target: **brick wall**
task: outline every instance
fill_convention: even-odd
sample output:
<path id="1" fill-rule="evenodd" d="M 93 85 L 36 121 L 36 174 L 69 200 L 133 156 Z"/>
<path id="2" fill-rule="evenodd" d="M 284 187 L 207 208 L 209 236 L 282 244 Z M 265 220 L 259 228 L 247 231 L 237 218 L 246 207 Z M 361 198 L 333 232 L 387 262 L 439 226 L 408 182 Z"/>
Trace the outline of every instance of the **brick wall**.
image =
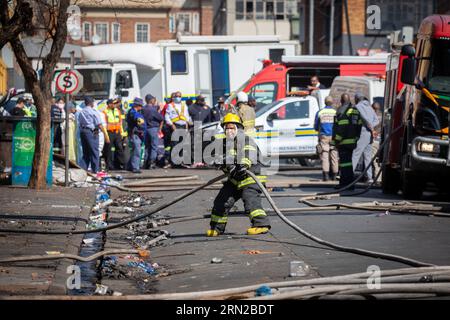
<path id="1" fill-rule="evenodd" d="M 200 31 L 201 35 L 213 35 L 213 7 L 211 6 L 201 6 L 200 16 L 201 24 Z"/>
<path id="2" fill-rule="evenodd" d="M 94 34 L 94 23 L 108 23 L 108 40 L 110 44 L 112 41 L 112 24 L 118 22 L 120 25 L 120 43 L 135 42 L 135 29 L 136 23 L 146 23 L 150 24 L 150 42 L 156 42 L 160 40 L 175 39 L 176 37 L 176 33 L 169 33 L 169 15 L 179 12 L 199 13 L 200 23 L 199 27 L 200 35 L 213 35 L 213 26 L 212 22 L 213 18 L 213 9 L 212 5 L 207 5 L 197 9 L 193 8 L 189 10 L 181 10 L 177 9 L 167 10 L 163 12 L 159 11 L 158 13 L 158 17 L 120 17 L 120 12 L 117 18 L 113 11 L 96 16 L 95 12 L 87 12 L 87 14 L 82 15 L 81 23 L 87 22 L 91 23 L 91 38 Z M 89 45 L 92 43 L 84 42 L 82 40 L 76 41 L 70 40 L 70 43 L 81 45 Z"/>

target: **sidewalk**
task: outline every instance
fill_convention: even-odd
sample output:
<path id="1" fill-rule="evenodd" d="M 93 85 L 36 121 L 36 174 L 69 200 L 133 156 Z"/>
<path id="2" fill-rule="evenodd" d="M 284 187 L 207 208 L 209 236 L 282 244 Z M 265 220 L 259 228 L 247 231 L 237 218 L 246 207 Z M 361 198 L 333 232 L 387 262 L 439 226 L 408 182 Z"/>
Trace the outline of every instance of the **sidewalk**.
<path id="1" fill-rule="evenodd" d="M 95 197 L 95 188 L 71 188 L 55 187 L 45 191 L 37 191 L 24 188 L 17 188 L 6 186 L 0 186 L 0 228 L 20 229 L 61 230 L 84 229 L 91 207 L 94 203 Z M 4 263 L 0 264 L 0 295 L 31 295 L 66 294 L 67 266 L 72 264 L 72 260 L 62 259 L 51 261 L 12 263 L 8 264 Z M 83 235 L 42 235 L 11 233 L 0 233 L 0 259 L 29 255 L 45 255 L 47 251 L 57 251 L 63 253 L 78 254 Z"/>

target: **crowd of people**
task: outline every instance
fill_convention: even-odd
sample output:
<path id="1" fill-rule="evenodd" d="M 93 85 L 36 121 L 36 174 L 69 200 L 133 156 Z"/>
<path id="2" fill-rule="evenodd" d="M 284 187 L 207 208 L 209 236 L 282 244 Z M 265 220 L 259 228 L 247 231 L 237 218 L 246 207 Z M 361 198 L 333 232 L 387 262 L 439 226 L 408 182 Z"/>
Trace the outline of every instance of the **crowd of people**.
<path id="1" fill-rule="evenodd" d="M 183 99 L 181 92 L 175 92 L 163 102 L 159 102 L 152 94 L 147 94 L 144 100 L 137 97 L 129 104 L 123 103 L 120 97 L 106 100 L 106 105 L 98 105 L 92 97 L 87 96 L 81 104 L 77 105 L 72 101 L 66 103 L 63 97 L 54 98 L 51 105 L 51 116 L 53 120 L 53 152 L 61 154 L 65 154 L 66 111 L 69 117 L 68 140 L 68 152 L 69 160 L 75 162 L 81 167 L 94 173 L 104 170 L 128 170 L 135 173 L 140 173 L 142 169 L 152 169 L 158 167 L 188 167 L 184 164 L 175 164 L 170 157 L 171 151 L 177 142 L 171 141 L 171 135 L 173 131 L 179 129 L 191 131 L 195 122 L 202 124 L 220 121 L 227 112 L 223 97 L 217 98 L 217 103 L 213 106 L 207 105 L 205 96 L 199 95 L 194 99 Z M 16 105 L 7 115 L 29 117 L 36 117 L 36 109 L 33 104 L 32 97 L 25 96 L 17 100 Z M 204 166 L 203 162 L 193 163 L 193 167 Z"/>
<path id="2" fill-rule="evenodd" d="M 368 167 L 366 171 L 367 178 L 367 182 L 372 183 L 380 169 L 378 163 L 371 160 L 378 153 L 380 131 L 381 125 L 380 105 L 377 101 L 371 105 L 368 99 L 362 94 L 358 92 L 354 97 L 354 104 L 352 104 L 350 95 L 346 93 L 342 94 L 340 103 L 337 107 L 333 105 L 334 101 L 331 96 L 325 97 L 325 107 L 318 111 L 315 118 L 315 130 L 318 131 L 318 137 L 317 152 L 321 159 L 322 167 L 323 181 L 334 180 L 340 172 L 340 179 L 338 188 L 343 188 L 354 182 L 354 174 L 356 169 L 362 158 L 364 166 Z M 352 185 L 349 190 L 355 189 Z"/>

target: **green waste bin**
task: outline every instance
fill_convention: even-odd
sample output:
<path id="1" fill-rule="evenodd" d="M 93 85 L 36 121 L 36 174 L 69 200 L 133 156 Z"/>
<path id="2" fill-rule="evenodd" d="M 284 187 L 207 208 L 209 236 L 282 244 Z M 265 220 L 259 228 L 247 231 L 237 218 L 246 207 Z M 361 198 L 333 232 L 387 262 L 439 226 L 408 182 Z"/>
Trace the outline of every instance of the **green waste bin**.
<path id="1" fill-rule="evenodd" d="M 36 124 L 36 118 L 24 118 L 16 122 L 13 124 L 12 159 L 12 185 L 22 185 L 27 186 L 29 182 L 31 175 L 32 164 L 35 150 Z M 48 186 L 52 185 L 53 137 L 53 126 L 51 126 L 51 137 L 50 154 L 47 168 L 46 181 Z"/>

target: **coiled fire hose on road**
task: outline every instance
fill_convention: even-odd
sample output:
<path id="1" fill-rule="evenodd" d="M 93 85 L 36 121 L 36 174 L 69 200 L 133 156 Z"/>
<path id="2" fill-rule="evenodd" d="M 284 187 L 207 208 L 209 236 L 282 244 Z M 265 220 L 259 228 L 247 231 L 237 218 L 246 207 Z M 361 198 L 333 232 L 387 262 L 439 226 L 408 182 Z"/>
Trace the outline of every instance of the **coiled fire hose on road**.
<path id="1" fill-rule="evenodd" d="M 398 262 L 413 266 L 420 267 L 433 266 L 435 265 L 431 264 L 396 255 L 389 254 L 372 251 L 365 250 L 357 248 L 341 246 L 331 242 L 326 241 L 311 234 L 298 226 L 288 219 L 279 209 L 274 202 L 267 190 L 263 185 L 258 179 L 255 174 L 248 170 L 247 169 L 247 174 L 253 178 L 265 196 L 272 207 L 280 218 L 288 225 L 301 234 L 309 239 L 314 241 L 320 244 L 327 246 L 340 251 L 352 253 L 377 258 Z"/>

